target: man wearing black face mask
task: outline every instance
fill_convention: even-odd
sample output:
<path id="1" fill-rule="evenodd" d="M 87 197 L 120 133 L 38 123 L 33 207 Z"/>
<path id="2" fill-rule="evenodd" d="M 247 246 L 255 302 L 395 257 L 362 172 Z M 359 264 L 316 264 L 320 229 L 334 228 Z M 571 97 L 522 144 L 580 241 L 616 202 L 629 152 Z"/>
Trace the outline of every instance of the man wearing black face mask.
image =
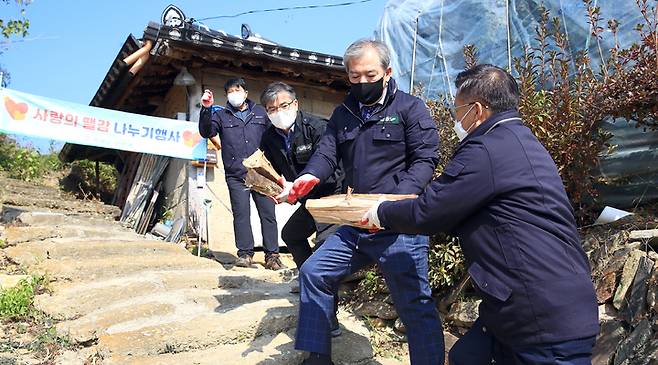
<path id="1" fill-rule="evenodd" d="M 341 161 L 345 172 L 345 184 L 360 193 L 420 194 L 431 179 L 438 159 L 438 136 L 435 125 L 425 104 L 419 99 L 399 90 L 391 76 L 390 54 L 386 45 L 379 41 L 359 40 L 348 47 L 343 59 L 352 88 L 342 105 L 335 109 L 317 149 L 301 174 L 295 181 L 288 196 L 290 202 L 307 195 L 317 184 L 327 181 Z M 444 363 L 444 343 L 440 321 L 432 298 L 428 280 L 428 236 L 408 235 L 390 231 L 374 232 L 342 225 L 300 268 L 300 312 L 296 337 L 296 348 L 311 353 L 305 364 L 331 364 L 330 318 L 333 314 L 333 293 L 342 278 L 374 262 L 380 265 L 401 319 L 406 327 L 412 365 L 435 365 Z"/>

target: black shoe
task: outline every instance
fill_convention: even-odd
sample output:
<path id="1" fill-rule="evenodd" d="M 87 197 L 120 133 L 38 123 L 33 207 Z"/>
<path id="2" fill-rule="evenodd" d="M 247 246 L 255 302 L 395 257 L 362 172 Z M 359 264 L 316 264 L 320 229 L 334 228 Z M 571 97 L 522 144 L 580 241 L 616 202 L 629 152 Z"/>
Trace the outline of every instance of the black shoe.
<path id="1" fill-rule="evenodd" d="M 294 278 L 290 283 L 290 293 L 296 294 L 300 293 L 300 283 L 298 278 Z"/>
<path id="2" fill-rule="evenodd" d="M 287 268 L 281 261 L 279 255 L 277 254 L 272 254 L 268 256 L 267 256 L 265 260 L 265 265 L 263 266 L 267 269 L 272 270 L 279 270 Z"/>
<path id="3" fill-rule="evenodd" d="M 341 335 L 342 333 L 342 329 L 341 329 L 337 318 L 335 314 L 333 317 L 332 315 L 331 326 L 331 337 L 337 337 Z"/>
<path id="4" fill-rule="evenodd" d="M 248 255 L 243 255 L 238 257 L 238 258 L 235 262 L 235 266 L 240 267 L 245 267 L 250 268 L 248 267 L 253 267 L 254 262 L 252 256 Z"/>
<path id="5" fill-rule="evenodd" d="M 333 365 L 335 364 L 331 361 L 331 357 L 328 355 L 316 353 L 310 353 L 309 357 L 305 360 L 303 361 L 301 365 Z"/>

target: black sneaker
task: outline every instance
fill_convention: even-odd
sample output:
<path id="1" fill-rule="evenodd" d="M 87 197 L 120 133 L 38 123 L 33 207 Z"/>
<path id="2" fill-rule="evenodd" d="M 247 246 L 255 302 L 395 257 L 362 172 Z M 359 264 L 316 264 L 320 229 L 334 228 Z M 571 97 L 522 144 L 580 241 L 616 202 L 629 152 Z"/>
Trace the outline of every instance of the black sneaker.
<path id="1" fill-rule="evenodd" d="M 333 337 L 337 337 L 341 335 L 342 334 L 342 330 L 339 323 L 337 318 L 335 314 L 333 317 L 332 315 L 331 326 L 331 336 Z"/>
<path id="2" fill-rule="evenodd" d="M 244 267 L 248 268 L 253 267 L 254 262 L 252 256 L 248 255 L 243 255 L 238 257 L 238 258 L 235 262 L 235 266 L 240 267 Z"/>
<path id="3" fill-rule="evenodd" d="M 302 362 L 301 365 L 334 365 L 334 364 L 331 360 L 331 356 L 317 353 L 310 353 L 309 357 Z"/>
<path id="4" fill-rule="evenodd" d="M 287 268 L 281 261 L 279 255 L 275 254 L 273 254 L 266 257 L 264 266 L 266 269 L 273 270 L 279 270 Z"/>
<path id="5" fill-rule="evenodd" d="M 290 293 L 296 294 L 300 293 L 300 283 L 298 278 L 294 278 L 290 283 Z"/>

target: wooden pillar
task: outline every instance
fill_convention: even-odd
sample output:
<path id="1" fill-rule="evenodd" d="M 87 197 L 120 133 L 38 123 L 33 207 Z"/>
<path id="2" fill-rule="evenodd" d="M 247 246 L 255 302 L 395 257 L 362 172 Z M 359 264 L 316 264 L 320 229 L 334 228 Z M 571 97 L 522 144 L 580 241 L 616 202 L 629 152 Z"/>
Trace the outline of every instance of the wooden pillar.
<path id="1" fill-rule="evenodd" d="M 99 160 L 95 161 L 95 177 L 96 181 L 97 197 L 100 201 L 101 199 L 100 177 L 100 173 Z"/>

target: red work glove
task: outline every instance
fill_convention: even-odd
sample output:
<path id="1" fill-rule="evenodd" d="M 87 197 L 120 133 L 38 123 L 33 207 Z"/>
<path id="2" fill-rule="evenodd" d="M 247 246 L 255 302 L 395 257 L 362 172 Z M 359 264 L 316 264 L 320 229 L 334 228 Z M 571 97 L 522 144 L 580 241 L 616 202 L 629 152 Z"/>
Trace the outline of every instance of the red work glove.
<path id="1" fill-rule="evenodd" d="M 321 181 L 316 177 L 310 174 L 304 174 L 295 180 L 291 189 L 288 195 L 288 202 L 293 204 L 300 198 L 305 196 Z"/>
<path id="2" fill-rule="evenodd" d="M 206 89 L 201 99 L 201 103 L 204 107 L 209 108 L 214 104 L 214 98 L 212 90 Z"/>

